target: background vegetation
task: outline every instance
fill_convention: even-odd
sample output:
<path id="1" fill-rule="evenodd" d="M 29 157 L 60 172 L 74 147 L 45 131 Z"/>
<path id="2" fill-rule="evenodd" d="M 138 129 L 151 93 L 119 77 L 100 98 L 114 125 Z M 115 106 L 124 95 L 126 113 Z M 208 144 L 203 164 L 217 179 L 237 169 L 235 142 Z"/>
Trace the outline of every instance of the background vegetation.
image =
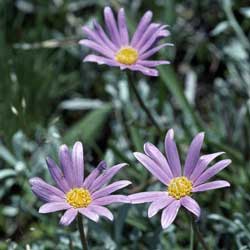
<path id="1" fill-rule="evenodd" d="M 72 146 L 74 141 L 81 140 L 84 144 L 87 171 L 91 169 L 104 157 L 110 166 L 115 163 L 128 162 L 130 166 L 118 176 L 134 181 L 129 191 L 160 189 L 160 185 L 152 180 L 146 170 L 136 162 L 132 154 L 133 151 L 142 151 L 144 142 L 149 141 L 158 145 L 162 150 L 164 135 L 158 134 L 139 107 L 129 90 L 125 74 L 117 69 L 81 62 L 88 50 L 79 46 L 77 42 L 82 36 L 81 26 L 92 22 L 94 17 L 103 23 L 102 12 L 104 6 L 109 5 L 114 9 L 124 6 L 127 12 L 130 28 L 133 30 L 139 18 L 146 10 L 151 9 L 154 13 L 154 20 L 169 24 L 172 35 L 168 40 L 174 43 L 175 47 L 162 50 L 156 57 L 171 59 L 172 64 L 160 68 L 160 78 L 148 78 L 138 74 L 138 86 L 143 97 L 164 130 L 174 127 L 179 147 L 184 159 L 189 143 L 193 135 L 199 131 L 206 131 L 206 137 L 203 152 L 226 151 L 226 157 L 233 159 L 231 166 L 219 175 L 233 183 L 231 188 L 199 194 L 197 198 L 202 208 L 202 214 L 199 225 L 210 249 L 250 249 L 250 181 L 250 41 L 250 12 L 249 1 L 231 0 L 218 1 L 214 0 L 195 1 L 165 0 L 150 1 L 134 0 L 107 1 L 95 0 L 0 0 L 0 212 L 0 249 L 24 249 L 28 250 L 61 249 L 80 249 L 80 243 L 75 225 L 65 229 L 57 224 L 60 214 L 42 215 L 38 214 L 39 201 L 30 191 L 28 179 L 34 176 L 40 176 L 52 183 L 45 164 L 45 156 L 50 155 L 57 159 L 56 150 L 61 143 L 66 143 Z M 126 205 L 112 208 L 115 214 L 114 224 L 103 220 L 97 224 L 88 221 L 88 233 L 91 249 L 148 249 L 152 250 L 171 249 L 187 249 L 189 245 L 190 225 L 185 213 L 181 212 L 174 224 L 166 231 L 161 230 L 159 214 L 152 219 L 147 218 L 147 205 L 130 206 Z"/>

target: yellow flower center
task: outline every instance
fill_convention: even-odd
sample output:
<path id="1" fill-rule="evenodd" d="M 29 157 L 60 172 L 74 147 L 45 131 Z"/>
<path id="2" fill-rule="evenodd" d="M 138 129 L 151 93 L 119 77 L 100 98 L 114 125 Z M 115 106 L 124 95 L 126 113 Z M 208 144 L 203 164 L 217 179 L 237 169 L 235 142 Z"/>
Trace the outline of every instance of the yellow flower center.
<path id="1" fill-rule="evenodd" d="M 66 199 L 67 203 L 71 205 L 72 207 L 77 208 L 81 208 L 85 207 L 85 208 L 91 203 L 92 199 L 90 193 L 87 189 L 81 188 L 73 188 L 75 189 L 71 189 L 66 195 Z"/>
<path id="2" fill-rule="evenodd" d="M 179 199 L 185 196 L 190 195 L 190 194 L 192 190 L 192 182 L 189 180 L 184 176 L 180 177 L 177 177 L 172 179 L 170 182 L 167 190 L 169 195 L 175 198 L 175 199 Z"/>
<path id="3" fill-rule="evenodd" d="M 115 60 L 120 63 L 127 65 L 131 65 L 135 63 L 138 59 L 138 51 L 135 49 L 131 47 L 123 47 L 117 52 L 115 56 Z"/>

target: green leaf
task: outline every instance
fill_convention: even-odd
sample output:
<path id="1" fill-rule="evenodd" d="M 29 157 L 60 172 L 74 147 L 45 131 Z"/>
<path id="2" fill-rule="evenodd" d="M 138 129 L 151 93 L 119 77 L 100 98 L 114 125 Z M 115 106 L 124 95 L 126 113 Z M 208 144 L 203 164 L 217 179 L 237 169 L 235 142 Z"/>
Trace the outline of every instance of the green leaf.
<path id="1" fill-rule="evenodd" d="M 7 162 L 9 164 L 14 167 L 16 165 L 17 161 L 10 151 L 5 147 L 1 144 L 0 145 L 0 158 L 1 158 Z"/>
<path id="2" fill-rule="evenodd" d="M 18 209 L 17 207 L 9 206 L 4 206 L 3 211 L 2 209 L 2 214 L 9 217 L 13 217 L 17 215 L 18 213 Z"/>
<path id="3" fill-rule="evenodd" d="M 3 169 L 5 170 L 1 170 L 0 173 L 0 180 L 3 179 L 10 177 L 16 176 L 16 172 L 14 170 L 10 169 Z"/>
<path id="4" fill-rule="evenodd" d="M 62 109 L 71 110 L 83 110 L 94 109 L 102 107 L 104 104 L 103 102 L 97 99 L 93 100 L 94 99 L 80 98 L 75 98 L 68 100 L 64 101 L 60 104 L 60 108 Z"/>
<path id="5" fill-rule="evenodd" d="M 215 27 L 211 32 L 212 37 L 213 36 L 217 36 L 219 35 L 229 28 L 229 23 L 227 21 L 223 21 L 223 22 L 218 23 Z"/>
<path id="6" fill-rule="evenodd" d="M 250 7 L 242 7 L 244 8 L 240 8 L 240 13 L 245 16 L 245 17 L 250 18 Z"/>
<path id="7" fill-rule="evenodd" d="M 133 144 L 135 147 L 136 151 L 142 151 L 143 149 L 143 143 L 141 137 L 139 133 L 139 129 L 133 126 L 131 126 L 130 125 L 129 130 L 131 137 L 131 139 L 133 143 Z"/>
<path id="8" fill-rule="evenodd" d="M 148 225 L 143 218 L 132 216 L 134 217 L 130 216 L 129 216 L 126 221 L 128 224 L 142 231 L 146 231 L 148 227 Z"/>
<path id="9" fill-rule="evenodd" d="M 184 92 L 176 75 L 172 67 L 170 66 L 164 68 L 160 68 L 160 76 L 165 85 L 171 93 L 176 99 L 178 103 L 181 110 L 182 110 L 185 117 L 186 121 L 190 126 L 196 130 L 195 132 L 204 130 L 200 119 L 197 114 L 196 114 L 187 100 L 186 95 L 185 97 Z"/>
<path id="10" fill-rule="evenodd" d="M 250 49 L 250 45 L 248 37 L 245 34 L 240 25 L 237 21 L 232 10 L 232 6 L 233 2 L 230 0 L 224 0 L 222 1 L 223 5 L 223 8 L 227 17 L 228 20 L 231 26 L 244 47 L 248 49 Z"/>
<path id="11" fill-rule="evenodd" d="M 115 241 L 119 243 L 121 242 L 123 230 L 130 206 L 127 204 L 124 205 L 118 209 L 118 213 L 117 217 L 115 221 L 114 227 L 115 231 L 114 230 Z"/>
<path id="12" fill-rule="evenodd" d="M 96 142 L 96 140 L 102 132 L 102 129 L 112 108 L 111 105 L 106 105 L 101 108 L 90 112 L 82 119 L 70 128 L 66 133 L 63 138 L 63 141 L 68 144 L 72 144 L 74 141 L 78 140 L 82 140 L 85 144 L 92 145 L 95 140 Z"/>

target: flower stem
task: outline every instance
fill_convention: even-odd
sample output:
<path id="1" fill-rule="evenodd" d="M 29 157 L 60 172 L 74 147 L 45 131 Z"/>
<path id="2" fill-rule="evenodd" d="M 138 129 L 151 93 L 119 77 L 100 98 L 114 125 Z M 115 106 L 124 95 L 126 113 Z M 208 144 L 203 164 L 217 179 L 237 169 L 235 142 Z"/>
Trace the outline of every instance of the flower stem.
<path id="1" fill-rule="evenodd" d="M 193 250 L 194 250 L 194 234 L 193 225 L 193 221 L 192 223 L 193 219 L 191 215 L 190 218 L 190 248 L 188 249 Z"/>
<path id="2" fill-rule="evenodd" d="M 87 241 L 84 230 L 82 219 L 81 215 L 78 214 L 77 218 L 77 222 L 80 235 L 80 236 L 82 247 L 83 250 L 88 250 L 88 246 Z"/>
<path id="3" fill-rule="evenodd" d="M 202 235 L 199 230 L 197 223 L 196 223 L 194 218 L 191 214 L 190 217 L 191 215 L 191 221 L 192 225 L 191 223 L 194 232 L 197 237 L 198 240 L 202 246 L 204 250 L 209 250 L 209 248 L 208 248 Z"/>
<path id="4" fill-rule="evenodd" d="M 139 92 L 135 84 L 135 80 L 132 72 L 127 72 L 127 76 L 129 84 L 130 84 L 131 88 L 135 95 L 141 107 L 144 111 L 148 117 L 151 122 L 155 127 L 160 134 L 162 133 L 162 131 L 160 127 L 156 121 L 151 113 L 151 112 L 146 105 L 143 100 L 139 93 Z"/>

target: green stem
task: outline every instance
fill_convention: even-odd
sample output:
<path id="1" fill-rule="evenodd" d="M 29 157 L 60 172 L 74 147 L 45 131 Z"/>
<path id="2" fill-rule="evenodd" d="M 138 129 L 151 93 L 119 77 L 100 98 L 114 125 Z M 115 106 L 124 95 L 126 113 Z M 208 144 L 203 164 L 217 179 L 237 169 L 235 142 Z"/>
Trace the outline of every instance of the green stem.
<path id="1" fill-rule="evenodd" d="M 204 239 L 203 238 L 203 237 L 199 230 L 197 223 L 196 223 L 194 218 L 191 214 L 190 217 L 191 215 L 191 219 L 192 227 L 194 232 L 197 237 L 198 240 L 202 246 L 204 250 L 209 250 L 209 249 L 206 244 Z"/>
<path id="2" fill-rule="evenodd" d="M 131 88 L 135 95 L 141 107 L 144 111 L 148 117 L 151 122 L 155 127 L 160 134 L 162 133 L 162 131 L 160 127 L 156 121 L 151 113 L 151 112 L 146 105 L 143 100 L 139 93 L 139 92 L 135 84 L 135 81 L 133 76 L 131 72 L 127 72 L 128 81 L 131 87 Z"/>
<path id="3" fill-rule="evenodd" d="M 193 224 L 192 220 L 193 220 L 192 216 L 190 216 L 190 248 L 188 249 L 193 250 L 194 250 L 194 235 Z"/>
<path id="4" fill-rule="evenodd" d="M 77 218 L 78 229 L 80 234 L 80 236 L 82 247 L 83 250 L 88 250 L 88 246 L 87 241 L 84 230 L 82 219 L 81 215 L 78 215 Z"/>

